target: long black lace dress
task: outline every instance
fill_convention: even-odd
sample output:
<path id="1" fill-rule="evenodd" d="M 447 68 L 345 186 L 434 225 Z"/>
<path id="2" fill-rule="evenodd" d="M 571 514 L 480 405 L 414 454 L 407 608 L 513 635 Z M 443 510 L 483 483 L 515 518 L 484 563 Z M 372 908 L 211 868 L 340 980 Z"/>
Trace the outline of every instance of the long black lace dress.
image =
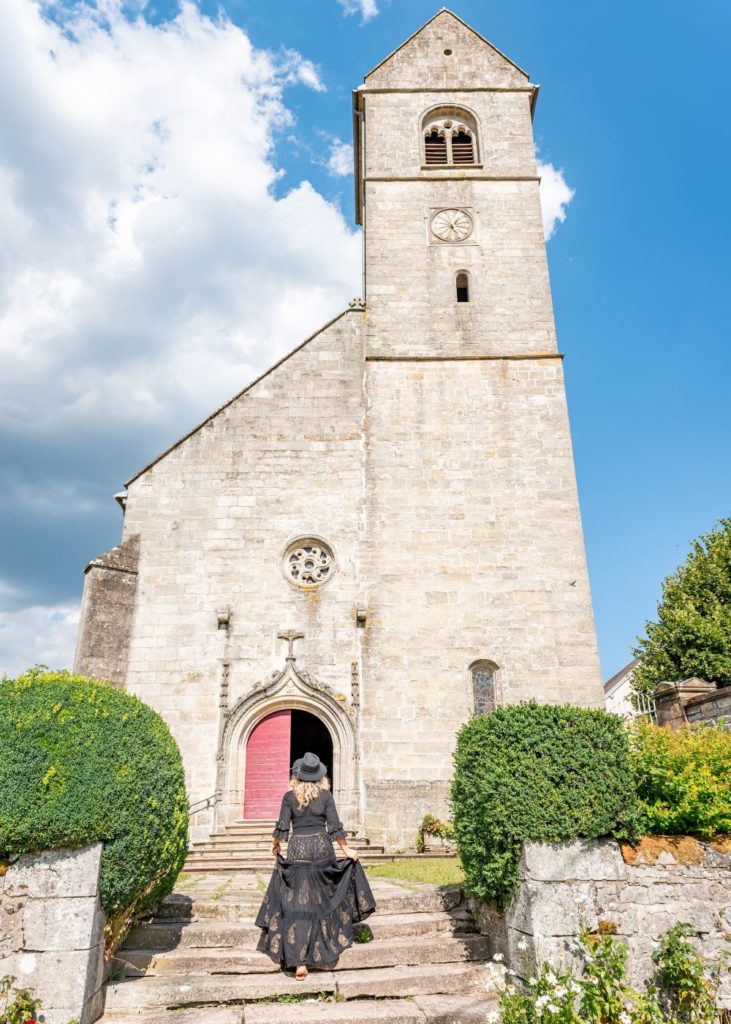
<path id="1" fill-rule="evenodd" d="M 287 967 L 322 967 L 332 964 L 353 941 L 353 924 L 364 920 L 375 911 L 375 902 L 362 865 L 349 859 L 337 862 L 332 839 L 346 838 L 331 792 L 324 790 L 304 808 L 300 808 L 293 792 L 289 791 L 283 798 L 279 819 L 273 833 L 274 838 L 288 842 L 287 859 L 279 855 L 255 923 L 263 931 L 257 947 Z"/>

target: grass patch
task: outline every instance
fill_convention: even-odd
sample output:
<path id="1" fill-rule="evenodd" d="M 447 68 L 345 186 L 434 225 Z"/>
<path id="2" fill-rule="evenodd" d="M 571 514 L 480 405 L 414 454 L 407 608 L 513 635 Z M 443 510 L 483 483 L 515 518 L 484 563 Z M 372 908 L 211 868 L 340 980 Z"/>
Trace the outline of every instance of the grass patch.
<path id="1" fill-rule="evenodd" d="M 464 873 L 458 857 L 441 857 L 439 858 L 413 858 L 376 865 L 366 869 L 370 878 L 382 878 L 440 885 L 460 885 L 464 883 Z"/>
<path id="2" fill-rule="evenodd" d="M 219 900 L 223 895 L 232 883 L 233 879 L 229 878 L 216 888 L 211 895 L 211 898 L 215 901 Z"/>

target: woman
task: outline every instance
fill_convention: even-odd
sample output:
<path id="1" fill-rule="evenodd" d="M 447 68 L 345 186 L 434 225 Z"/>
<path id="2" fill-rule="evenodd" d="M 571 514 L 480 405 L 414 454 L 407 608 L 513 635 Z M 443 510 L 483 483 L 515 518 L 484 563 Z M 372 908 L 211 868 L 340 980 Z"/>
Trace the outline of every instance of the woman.
<path id="1" fill-rule="evenodd" d="M 373 895 L 356 852 L 349 848 L 326 777 L 327 769 L 315 754 L 307 753 L 293 764 L 289 790 L 283 798 L 279 818 L 273 833 L 272 853 L 277 861 L 255 924 L 263 930 L 258 948 L 280 962 L 283 968 L 295 968 L 297 980 L 305 979 L 311 966 L 322 967 L 332 964 L 353 941 L 353 923 L 362 921 L 376 910 Z M 337 863 L 332 839 L 336 839 L 347 859 Z M 288 858 L 282 858 L 280 843 L 288 840 Z"/>

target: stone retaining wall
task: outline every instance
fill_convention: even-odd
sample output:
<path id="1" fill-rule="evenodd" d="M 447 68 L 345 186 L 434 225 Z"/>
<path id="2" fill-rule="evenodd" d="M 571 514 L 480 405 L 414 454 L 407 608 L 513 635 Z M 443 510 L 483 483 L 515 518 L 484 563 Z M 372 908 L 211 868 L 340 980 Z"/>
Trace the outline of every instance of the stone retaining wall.
<path id="1" fill-rule="evenodd" d="M 70 1019 L 77 1018 L 80 1024 L 90 1024 L 100 1016 L 102 1009 L 104 926 L 105 921 L 98 894 L 98 882 L 102 845 L 97 843 L 78 850 L 58 849 L 23 855 L 9 865 L 0 879 L 0 976 L 11 975 L 16 978 L 15 986 L 32 989 L 36 997 L 42 1000 L 42 1013 L 47 1024 L 67 1024 Z"/>
<path id="2" fill-rule="evenodd" d="M 698 931 L 700 948 L 707 957 L 731 951 L 731 854 L 686 837 L 647 837 L 636 848 L 610 840 L 566 842 L 559 844 L 526 843 L 521 856 L 519 889 L 504 914 L 485 904 L 478 909 L 481 931 L 493 937 L 493 953 L 502 953 L 508 965 L 521 977 L 545 960 L 557 967 L 580 966 L 576 938 L 584 925 L 594 931 L 601 921 L 614 923 L 618 939 L 630 947 L 629 972 L 632 983 L 639 986 L 654 971 L 651 956 L 659 936 L 678 921 L 688 922 Z M 731 980 L 727 972 L 719 993 L 719 1005 L 731 1008 Z"/>

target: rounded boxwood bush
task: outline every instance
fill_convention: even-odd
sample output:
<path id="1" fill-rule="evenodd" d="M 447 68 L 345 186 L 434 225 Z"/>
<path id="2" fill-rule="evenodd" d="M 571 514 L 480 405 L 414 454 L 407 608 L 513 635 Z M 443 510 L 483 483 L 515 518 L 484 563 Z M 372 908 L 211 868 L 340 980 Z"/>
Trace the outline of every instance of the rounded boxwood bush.
<path id="1" fill-rule="evenodd" d="M 63 672 L 48 672 L 39 667 L 14 680 L 5 677 L 0 684 L 0 852 L 9 855 L 60 847 L 76 848 L 98 841 L 104 842 L 100 876 L 100 898 L 108 917 L 130 920 L 169 893 L 184 863 L 188 845 L 188 809 L 180 751 L 168 728 L 158 714 L 135 697 L 108 684 Z"/>
<path id="2" fill-rule="evenodd" d="M 469 889 L 478 897 L 504 905 L 516 883 L 521 843 L 526 840 L 547 842 L 612 835 L 628 839 L 634 835 L 636 818 L 636 800 L 626 735 L 620 718 L 605 711 L 530 703 L 500 707 L 489 715 L 472 718 L 459 732 L 455 760 L 455 774 L 452 789 L 455 833 Z"/>

